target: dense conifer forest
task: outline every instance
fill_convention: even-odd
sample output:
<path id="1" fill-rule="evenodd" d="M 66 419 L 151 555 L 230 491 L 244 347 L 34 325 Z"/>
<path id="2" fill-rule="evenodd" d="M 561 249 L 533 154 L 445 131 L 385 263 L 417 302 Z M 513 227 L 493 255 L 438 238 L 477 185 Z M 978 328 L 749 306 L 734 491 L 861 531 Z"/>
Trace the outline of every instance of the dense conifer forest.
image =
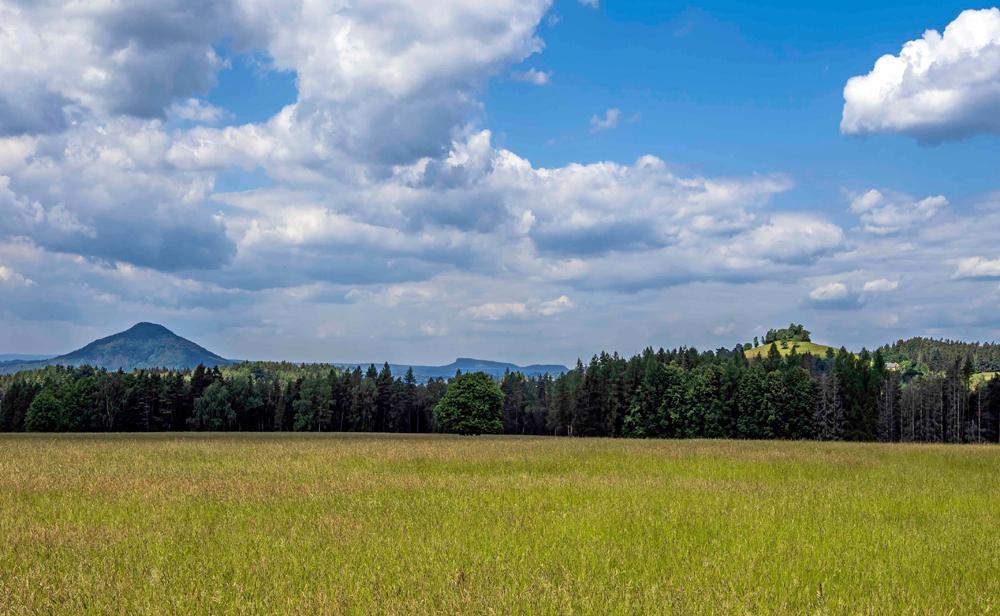
<path id="1" fill-rule="evenodd" d="M 978 372 L 993 372 L 1000 371 L 1000 344 L 992 343 L 973 343 L 950 340 L 942 340 L 920 337 L 915 337 L 885 346 L 880 349 L 888 362 L 896 362 L 917 373 L 932 371 L 943 372 L 956 363 L 972 362 Z"/>
<path id="2" fill-rule="evenodd" d="M 783 339 L 808 341 L 809 333 L 797 325 L 768 333 L 769 353 L 748 360 L 743 346 L 701 353 L 691 348 L 649 350 L 630 358 L 602 353 L 562 375 L 531 377 L 509 372 L 499 381 L 503 397 L 502 432 L 508 434 L 598 437 L 796 439 L 970 443 L 999 441 L 1000 379 L 973 380 L 974 373 L 998 368 L 997 346 L 914 338 L 869 353 L 831 352 L 822 357 L 779 353 L 776 343 Z M 393 374 L 390 367 L 344 370 L 329 365 L 254 362 L 189 370 L 145 370 L 110 372 L 87 367 L 52 367 L 0 377 L 0 431 L 309 431 L 436 432 L 433 409 L 449 387 L 444 378 L 418 383 L 412 372 Z"/>

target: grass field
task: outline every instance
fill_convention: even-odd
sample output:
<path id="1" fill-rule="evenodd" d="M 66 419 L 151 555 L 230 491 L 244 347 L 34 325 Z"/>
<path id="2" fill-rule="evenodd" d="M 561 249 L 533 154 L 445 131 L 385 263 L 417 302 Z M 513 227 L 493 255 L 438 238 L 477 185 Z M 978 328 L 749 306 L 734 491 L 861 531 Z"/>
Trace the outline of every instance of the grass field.
<path id="1" fill-rule="evenodd" d="M 799 355 L 811 354 L 816 357 L 825 357 L 829 349 L 836 353 L 836 348 L 810 342 L 789 342 L 783 346 L 782 343 L 776 343 L 780 354 L 785 357 L 790 354 L 794 346 Z M 771 344 L 766 344 L 755 347 L 744 352 L 748 358 L 761 357 L 766 357 L 770 349 Z"/>
<path id="2" fill-rule="evenodd" d="M 281 613 L 872 613 L 998 613 L 1000 599 L 1000 448 L 981 446 L 907 446 L 767 442 L 586 440 L 582 439 L 252 435 L 0 437 L 0 613 L 112 614 Z"/>

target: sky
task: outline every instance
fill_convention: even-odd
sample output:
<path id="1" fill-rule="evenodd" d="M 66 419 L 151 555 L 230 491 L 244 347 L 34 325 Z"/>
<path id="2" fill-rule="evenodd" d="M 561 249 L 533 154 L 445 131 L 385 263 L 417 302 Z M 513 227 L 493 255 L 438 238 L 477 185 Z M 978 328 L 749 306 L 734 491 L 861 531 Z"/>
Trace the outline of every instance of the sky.
<path id="1" fill-rule="evenodd" d="M 792 321 L 806 323 L 816 341 L 857 349 L 916 335 L 994 341 L 1000 333 L 1000 9 L 945 1 L 894 3 L 713 2 L 696 4 L 603 0 L 296 0 L 136 0 L 132 1 L 0 0 L 0 335 L 0 353 L 62 353 L 141 321 L 156 321 L 228 358 L 444 364 L 459 356 L 569 364 L 603 350 L 632 354 L 646 347 L 730 348 Z"/>

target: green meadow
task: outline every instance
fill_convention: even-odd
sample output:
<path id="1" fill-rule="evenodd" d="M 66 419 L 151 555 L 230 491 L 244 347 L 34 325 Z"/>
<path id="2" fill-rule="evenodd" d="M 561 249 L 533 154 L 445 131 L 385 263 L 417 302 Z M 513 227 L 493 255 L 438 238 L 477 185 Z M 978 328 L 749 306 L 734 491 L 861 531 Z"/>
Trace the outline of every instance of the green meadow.
<path id="1" fill-rule="evenodd" d="M 0 436 L 0 614 L 515 613 L 588 613 L 988 614 L 1000 608 L 1000 447 L 796 442 L 688 441 L 353 435 L 186 435 Z"/>

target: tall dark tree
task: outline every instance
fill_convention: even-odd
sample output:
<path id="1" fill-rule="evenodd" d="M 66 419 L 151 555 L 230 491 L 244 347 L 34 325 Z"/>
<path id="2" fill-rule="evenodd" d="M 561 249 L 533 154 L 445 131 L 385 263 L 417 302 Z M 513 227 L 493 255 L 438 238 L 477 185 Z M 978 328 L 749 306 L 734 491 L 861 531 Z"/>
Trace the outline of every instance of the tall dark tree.
<path id="1" fill-rule="evenodd" d="M 374 430 L 378 432 L 389 431 L 394 431 L 396 418 L 394 412 L 394 397 L 395 391 L 393 374 L 387 361 L 375 377 L 376 396 L 375 423 Z"/>

